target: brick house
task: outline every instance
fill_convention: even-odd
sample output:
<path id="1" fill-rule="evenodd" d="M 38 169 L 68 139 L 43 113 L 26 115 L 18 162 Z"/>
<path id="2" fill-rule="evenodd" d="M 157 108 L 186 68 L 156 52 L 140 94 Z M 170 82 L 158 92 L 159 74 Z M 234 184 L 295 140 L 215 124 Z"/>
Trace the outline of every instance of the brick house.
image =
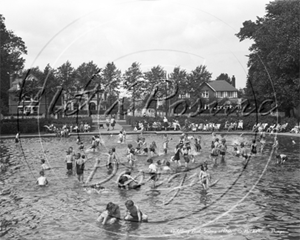
<path id="1" fill-rule="evenodd" d="M 45 115 L 54 96 L 54 93 L 51 94 L 44 92 L 44 94 L 39 102 L 33 100 L 34 96 L 27 96 L 19 103 L 18 95 L 21 89 L 23 78 L 15 74 L 11 76 L 10 80 L 9 99 L 9 115 L 14 115 L 26 113 L 32 115 Z M 89 99 L 88 103 L 81 109 L 85 111 L 89 109 L 92 111 L 97 111 L 97 103 L 101 98 L 102 103 L 99 109 L 103 111 L 106 110 L 106 106 L 103 102 L 107 101 L 109 94 L 107 93 L 98 93 L 91 100 L 87 94 L 83 94 L 82 97 L 79 97 L 81 104 Z M 67 108 L 72 111 L 78 108 L 79 103 L 67 93 L 64 89 L 55 104 L 55 110 L 62 107 Z M 34 75 L 30 74 L 25 81 L 37 81 L 38 79 Z M 83 89 L 76 94 L 84 93 Z M 73 96 L 77 93 L 72 93 Z"/>
<path id="2" fill-rule="evenodd" d="M 10 78 L 10 89 L 8 90 L 9 94 L 9 114 L 12 115 L 16 115 L 19 111 L 19 114 L 25 113 L 36 114 L 45 114 L 46 110 L 46 99 L 44 95 L 39 103 L 36 107 L 32 98 L 34 96 L 26 96 L 19 104 L 19 101 L 18 96 L 22 86 L 23 78 L 16 74 L 12 74 Z M 27 81 L 33 81 L 37 80 L 35 76 L 31 74 L 30 73 L 26 80 Z"/>
<path id="3" fill-rule="evenodd" d="M 216 81 L 211 81 L 202 83 L 199 88 L 199 89 L 201 93 L 201 97 L 204 102 L 205 106 L 205 108 L 209 108 L 209 106 L 208 106 L 211 102 L 216 101 L 222 105 L 224 104 L 230 107 L 231 107 L 240 103 L 240 99 L 238 97 L 238 91 L 235 87 L 235 82 L 233 81 L 230 83 L 224 80 L 214 80 Z"/>

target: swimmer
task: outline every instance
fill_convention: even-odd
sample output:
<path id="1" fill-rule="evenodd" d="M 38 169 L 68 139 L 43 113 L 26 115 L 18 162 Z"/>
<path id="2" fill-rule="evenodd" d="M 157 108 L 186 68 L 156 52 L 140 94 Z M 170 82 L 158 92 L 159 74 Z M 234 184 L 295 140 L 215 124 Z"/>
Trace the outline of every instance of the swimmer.
<path id="1" fill-rule="evenodd" d="M 84 176 L 84 171 L 85 163 L 87 160 L 84 155 L 81 156 L 79 152 L 76 156 L 76 161 L 75 159 L 76 167 L 76 171 L 78 179 L 79 182 L 83 182 Z"/>
<path id="2" fill-rule="evenodd" d="M 286 155 L 284 154 L 278 154 L 276 155 L 277 163 L 278 164 L 282 164 L 288 159 Z"/>
<path id="3" fill-rule="evenodd" d="M 118 181 L 118 187 L 122 189 L 136 189 L 141 187 L 141 185 L 136 183 L 137 182 L 131 175 L 131 170 L 129 169 L 127 169 L 125 173 L 121 175 Z M 131 179 L 132 181 L 125 185 L 128 181 L 130 181 Z"/>
<path id="4" fill-rule="evenodd" d="M 209 188 L 210 177 L 210 174 L 206 171 L 208 170 L 207 165 L 201 164 L 200 167 L 200 171 L 198 177 L 205 191 L 206 190 Z"/>
<path id="5" fill-rule="evenodd" d="M 234 154 L 237 158 L 238 157 L 240 156 L 240 152 L 237 146 L 237 144 L 235 144 L 234 149 Z"/>
<path id="6" fill-rule="evenodd" d="M 196 152 L 200 152 L 201 148 L 201 137 L 200 136 L 195 138 L 194 139 L 195 144 L 194 142 L 194 144 Z"/>
<path id="7" fill-rule="evenodd" d="M 263 151 L 263 150 L 265 146 L 266 142 L 266 132 L 264 131 L 263 130 L 260 134 L 260 140 L 261 146 L 260 151 L 262 155 Z"/>
<path id="8" fill-rule="evenodd" d="M 124 142 L 124 136 L 123 131 L 120 131 L 118 136 L 119 138 L 118 143 L 119 143 L 123 144 Z"/>
<path id="9" fill-rule="evenodd" d="M 173 157 L 172 161 L 176 162 L 178 166 L 181 166 L 180 157 L 181 149 L 182 145 L 180 144 L 178 144 L 175 149 L 175 153 Z"/>
<path id="10" fill-rule="evenodd" d="M 273 146 L 275 154 L 277 154 L 278 150 L 279 143 L 277 138 L 275 136 L 274 142 L 272 148 Z"/>
<path id="11" fill-rule="evenodd" d="M 190 159 L 188 155 L 188 151 L 186 146 L 183 146 L 182 150 L 181 150 L 185 163 L 185 168 L 188 168 L 188 164 L 190 160 Z"/>
<path id="12" fill-rule="evenodd" d="M 46 186 L 48 184 L 48 180 L 47 179 L 44 175 L 44 171 L 42 171 L 44 170 L 40 171 L 40 176 L 37 180 L 37 184 L 40 186 Z"/>
<path id="13" fill-rule="evenodd" d="M 134 149 L 130 149 L 130 151 L 128 155 L 127 154 L 127 159 L 128 163 L 132 169 L 133 167 L 134 169 L 135 161 L 135 157 L 134 152 L 135 154 Z"/>
<path id="14" fill-rule="evenodd" d="M 41 166 L 42 170 L 50 170 L 50 167 L 46 164 L 44 159 L 41 159 Z"/>
<path id="15" fill-rule="evenodd" d="M 241 156 L 245 159 L 243 160 L 247 160 L 250 156 L 247 152 L 247 151 L 243 142 L 240 144 L 240 152 Z"/>
<path id="16" fill-rule="evenodd" d="M 77 136 L 76 142 L 78 145 L 82 144 L 82 141 L 81 141 L 79 136 Z"/>
<path id="17" fill-rule="evenodd" d="M 94 150 L 93 151 L 94 153 L 97 147 L 97 142 L 95 137 L 93 135 L 92 139 L 92 143 L 90 148 Z"/>
<path id="18" fill-rule="evenodd" d="M 156 152 L 157 146 L 155 142 L 154 140 L 150 145 L 149 147 L 150 153 L 151 158 L 153 156 L 158 154 Z"/>
<path id="19" fill-rule="evenodd" d="M 107 222 L 108 224 L 112 224 L 114 223 L 121 218 L 120 209 L 118 205 L 111 202 L 109 202 L 106 207 L 106 210 L 100 214 L 100 215 L 97 220 L 97 222 L 101 222 L 104 226 Z"/>
<path id="20" fill-rule="evenodd" d="M 222 137 L 221 144 L 219 144 L 219 153 L 221 157 L 221 162 L 224 162 L 225 160 L 225 156 L 227 149 L 226 140 L 227 139 L 223 138 Z"/>
<path id="21" fill-rule="evenodd" d="M 83 151 L 84 149 L 83 141 L 82 143 L 81 141 L 79 148 L 80 151 Z"/>
<path id="22" fill-rule="evenodd" d="M 170 162 L 167 161 L 165 164 L 166 165 L 162 167 L 162 173 L 165 174 L 171 174 L 172 173 L 172 169 L 170 167 Z"/>
<path id="23" fill-rule="evenodd" d="M 67 173 L 65 174 L 69 175 L 72 175 L 73 173 L 73 164 L 74 158 L 72 153 L 69 149 L 67 152 L 66 158 L 65 156 L 65 160 L 67 167 Z"/>
<path id="24" fill-rule="evenodd" d="M 114 162 L 118 162 L 116 155 L 116 149 L 113 147 L 108 153 L 109 155 L 107 161 L 106 166 L 108 169 L 112 169 L 112 163 Z"/>
<path id="25" fill-rule="evenodd" d="M 16 136 L 15 137 L 15 143 L 18 143 L 20 138 L 20 132 L 17 132 Z"/>
<path id="26" fill-rule="evenodd" d="M 252 154 L 256 154 L 257 152 L 257 146 L 255 138 L 254 140 L 253 138 L 251 146 L 250 149 L 251 147 L 251 152 Z"/>
<path id="27" fill-rule="evenodd" d="M 164 134 L 163 139 L 163 147 L 164 153 L 166 156 L 168 147 L 169 140 L 167 134 Z"/>
<path id="28" fill-rule="evenodd" d="M 126 209 L 127 207 L 127 212 L 125 218 L 123 219 L 129 221 L 133 221 L 142 222 L 142 221 L 146 222 L 148 221 L 148 217 L 147 215 L 142 213 L 138 206 L 134 204 L 135 203 L 131 200 L 127 200 L 125 203 Z"/>
<path id="29" fill-rule="evenodd" d="M 212 146 L 211 153 L 211 157 L 213 161 L 214 165 L 218 164 L 217 163 L 217 161 L 219 154 L 219 150 L 216 146 L 216 145 L 213 144 Z"/>
<path id="30" fill-rule="evenodd" d="M 150 179 L 153 183 L 153 188 L 155 188 L 155 183 L 157 179 L 158 167 L 158 165 L 154 163 L 152 158 L 150 158 L 146 161 L 149 163 L 149 168 L 148 166 L 150 178 L 147 180 L 146 181 L 147 183 Z"/>
<path id="31" fill-rule="evenodd" d="M 148 153 L 147 143 L 145 138 L 142 138 L 143 152 L 143 154 L 147 155 Z"/>
<path id="32" fill-rule="evenodd" d="M 133 150 L 132 149 L 134 150 L 132 144 L 128 144 L 127 147 L 127 151 L 126 155 L 131 154 L 129 153 Z"/>

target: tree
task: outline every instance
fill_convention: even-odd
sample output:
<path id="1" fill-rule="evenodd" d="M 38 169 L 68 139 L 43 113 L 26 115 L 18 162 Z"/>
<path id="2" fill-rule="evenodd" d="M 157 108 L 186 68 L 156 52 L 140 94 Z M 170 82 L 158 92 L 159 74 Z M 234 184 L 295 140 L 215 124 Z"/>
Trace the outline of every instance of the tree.
<path id="1" fill-rule="evenodd" d="M 255 22 L 249 21 L 245 21 L 237 36 L 242 41 L 246 39 L 252 39 L 254 42 L 249 49 L 250 51 L 248 63 L 248 74 L 246 88 L 246 96 L 260 102 L 268 98 L 272 98 L 277 101 L 281 109 L 283 109 L 288 117 L 291 109 L 299 107 L 300 80 L 299 75 L 299 65 L 300 61 L 299 54 L 300 37 L 299 32 L 299 15 L 300 5 L 299 1 L 274 1 L 267 4 L 265 17 L 258 17 Z"/>
<path id="2" fill-rule="evenodd" d="M 212 73 L 208 72 L 208 71 L 205 65 L 199 65 L 201 66 L 197 66 L 195 70 L 194 70 L 188 75 L 187 80 L 190 87 L 191 97 L 192 100 L 196 100 L 196 99 L 201 97 L 200 90 L 200 86 L 203 82 L 207 82 L 211 80 Z"/>
<path id="3" fill-rule="evenodd" d="M 11 75 L 23 69 L 25 60 L 22 56 L 22 54 L 27 54 L 26 46 L 22 39 L 14 34 L 12 30 L 7 30 L 5 24 L 5 18 L 0 13 L 0 87 L 1 85 L 0 92 L 2 105 L 8 107 L 8 97 L 9 99 L 8 90 L 10 87 L 10 75 Z M 5 110 L 5 107 L 2 109 Z"/>
<path id="4" fill-rule="evenodd" d="M 125 72 L 123 75 L 124 83 L 124 87 L 128 92 L 131 96 L 132 102 L 131 106 L 133 114 L 134 117 L 136 106 L 136 101 L 141 99 L 140 98 L 143 91 L 139 82 L 137 85 L 132 86 L 133 84 L 143 77 L 143 74 L 140 68 L 140 64 L 136 62 L 134 62 Z"/>
<path id="5" fill-rule="evenodd" d="M 144 83 L 143 86 L 145 90 L 144 94 L 143 95 L 146 102 L 155 89 L 156 86 L 161 85 L 155 95 L 154 98 L 159 98 L 167 95 L 166 94 L 165 87 L 162 85 L 165 84 L 166 74 L 165 70 L 160 66 L 158 65 L 159 66 L 152 67 L 151 70 L 144 73 L 144 76 L 147 81 L 147 83 Z M 155 108 L 159 107 L 158 106 L 156 101 L 151 101 L 149 107 Z"/>
<path id="6" fill-rule="evenodd" d="M 178 88 L 178 94 L 183 95 L 190 92 L 190 88 L 187 77 L 188 75 L 186 71 L 186 70 L 180 68 L 180 67 L 176 67 L 172 70 L 174 71 L 170 73 L 170 77 L 174 83 L 175 84 L 177 84 Z"/>
<path id="7" fill-rule="evenodd" d="M 111 107 L 114 102 L 118 99 L 119 95 L 119 90 L 121 79 L 121 71 L 118 69 L 117 68 L 113 62 L 111 63 L 107 63 L 101 74 L 102 80 L 103 78 L 103 83 L 106 88 L 107 93 L 106 93 L 108 97 L 107 98 L 107 103 L 106 101 L 107 108 Z"/>
<path id="8" fill-rule="evenodd" d="M 229 83 L 231 83 L 231 80 L 228 74 L 226 73 L 222 73 L 215 79 L 218 80 L 224 80 L 228 82 Z"/>
<path id="9" fill-rule="evenodd" d="M 75 85 L 78 89 L 83 89 L 87 86 L 87 89 L 89 89 L 99 82 L 100 85 L 101 79 L 99 75 L 94 78 L 90 83 L 88 87 L 87 85 L 91 79 L 93 75 L 97 73 L 102 70 L 97 66 L 97 65 L 92 62 L 94 61 L 91 61 L 87 63 L 83 63 L 75 70 L 74 74 L 75 80 Z"/>
<path id="10" fill-rule="evenodd" d="M 74 69 L 69 61 L 66 62 L 59 67 L 58 68 L 56 72 L 56 77 L 59 83 L 58 87 L 59 86 L 61 86 L 63 88 L 65 95 L 63 96 L 67 99 L 63 99 L 66 100 L 73 99 L 79 88 L 75 83 L 75 69 Z"/>

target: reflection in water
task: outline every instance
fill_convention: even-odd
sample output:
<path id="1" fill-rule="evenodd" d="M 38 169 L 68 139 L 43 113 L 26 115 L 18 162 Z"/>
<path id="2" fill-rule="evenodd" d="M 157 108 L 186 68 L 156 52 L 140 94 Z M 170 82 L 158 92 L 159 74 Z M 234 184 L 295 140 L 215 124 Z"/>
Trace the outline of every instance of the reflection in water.
<path id="1" fill-rule="evenodd" d="M 251 158 L 246 168 L 240 177 L 243 167 L 242 160 L 230 154 L 226 155 L 226 162 L 214 166 L 210 158 L 210 146 L 203 145 L 200 156 L 196 156 L 196 163 L 207 160 L 210 173 L 213 179 L 221 179 L 216 185 L 207 191 L 203 191 L 200 185 L 190 188 L 182 189 L 169 205 L 163 205 L 164 199 L 168 191 L 162 190 L 158 196 L 148 195 L 144 192 L 151 187 L 147 184 L 139 190 L 121 190 L 117 187 L 116 180 L 118 174 L 110 181 L 103 185 L 108 191 L 91 192 L 84 189 L 75 176 L 66 177 L 66 168 L 64 160 L 64 154 L 66 149 L 71 146 L 77 151 L 78 146 L 73 138 L 57 140 L 53 139 L 22 139 L 22 145 L 26 158 L 33 173 L 37 176 L 40 169 L 40 161 L 41 151 L 48 150 L 45 157 L 52 170 L 45 172 L 50 184 L 43 188 L 36 186 L 36 180 L 33 176 L 25 160 L 20 146 L 13 143 L 13 140 L 4 140 L 0 147 L 0 158 L 9 161 L 8 169 L 13 169 L 0 175 L 0 204 L 5 213 L 1 212 L 0 221 L 9 222 L 10 230 L 5 234 L 4 239 L 22 238 L 35 239 L 90 239 L 127 239 L 128 235 L 140 235 L 155 236 L 174 232 L 174 229 L 186 229 L 199 228 L 203 222 L 211 222 L 209 226 L 210 233 L 201 232 L 205 239 L 232 239 L 232 235 L 217 233 L 226 228 L 236 231 L 240 229 L 258 229 L 262 231 L 254 234 L 241 234 L 249 239 L 281 239 L 277 231 L 282 231 L 292 239 L 296 239 L 300 208 L 298 199 L 300 192 L 299 177 L 300 173 L 299 150 L 299 139 L 294 139 L 297 144 L 291 144 L 291 139 L 286 137 L 279 137 L 279 152 L 287 155 L 289 160 L 283 165 L 276 165 L 275 155 L 271 157 L 271 161 L 265 173 L 256 186 L 243 202 L 238 203 L 258 180 L 268 160 L 273 139 L 268 138 L 264 155 L 259 154 Z M 96 225 L 95 221 L 108 202 L 112 201 L 120 206 L 121 217 L 124 217 L 126 209 L 124 203 L 131 198 L 150 218 L 148 223 L 126 222 L 122 220 L 117 224 L 104 226 Z M 107 149 L 116 146 L 121 161 L 125 161 L 126 146 L 116 144 L 117 140 L 113 138 L 105 138 Z M 100 158 L 101 163 L 106 163 L 106 154 L 87 154 L 86 177 L 93 168 L 96 156 Z M 94 175 L 94 182 L 100 181 L 109 175 L 104 164 Z M 148 167 L 145 156 L 138 156 L 136 163 L 139 170 L 147 171 Z M 150 135 L 146 137 L 149 142 L 155 140 L 158 146 L 161 142 L 161 137 Z M 172 182 L 172 187 L 179 186 L 181 178 L 175 178 Z M 236 141 L 236 136 L 225 136 L 228 143 Z M 203 143 L 210 142 L 210 136 L 203 135 Z M 198 168 L 187 172 L 188 176 L 198 172 Z M 174 148 L 177 140 L 170 141 L 170 149 Z M 195 233 L 188 236 L 196 239 L 200 235 Z M 244 136 L 245 141 L 251 142 L 252 137 Z M 89 138 L 82 138 L 87 147 Z M 163 184 L 160 188 L 171 189 L 171 187 Z M 121 166 L 119 172 L 123 171 L 125 167 Z M 172 150 L 166 158 L 170 159 Z M 231 207 L 233 210 L 224 215 Z M 184 239 L 186 235 L 178 237 Z M 174 239 L 175 235 L 169 238 Z"/>

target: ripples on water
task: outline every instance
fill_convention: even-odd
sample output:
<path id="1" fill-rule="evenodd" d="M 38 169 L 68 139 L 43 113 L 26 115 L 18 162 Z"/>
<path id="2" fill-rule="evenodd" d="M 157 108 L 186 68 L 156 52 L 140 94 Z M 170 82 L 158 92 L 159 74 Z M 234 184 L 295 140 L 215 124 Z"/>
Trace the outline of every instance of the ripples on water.
<path id="1" fill-rule="evenodd" d="M 78 152 L 78 147 L 75 142 L 75 137 L 64 139 L 47 138 L 41 139 L 22 139 L 21 146 L 10 140 L 4 140 L 1 149 L 2 159 L 10 155 L 10 161 L 21 166 L 0 176 L 0 190 L 10 189 L 13 193 L 1 196 L 1 211 L 2 231 L 6 221 L 8 232 L 1 238 L 8 239 L 17 238 L 34 239 L 138 239 L 164 237 L 168 239 L 299 239 L 299 226 L 300 212 L 299 197 L 300 189 L 299 178 L 300 174 L 299 153 L 299 139 L 295 139 L 296 145 L 292 144 L 291 137 L 279 137 L 279 152 L 287 155 L 289 159 L 284 165 L 276 165 L 275 156 L 271 156 L 270 161 L 262 178 L 258 181 L 270 157 L 273 138 L 269 137 L 264 154 L 252 157 L 244 171 L 242 160 L 229 153 L 226 156 L 226 163 L 213 168 L 209 155 L 211 137 L 205 134 L 202 138 L 202 153 L 196 157 L 196 163 L 208 159 L 209 167 L 213 180 L 220 178 L 218 184 L 206 192 L 199 186 L 181 190 L 178 196 L 168 205 L 163 205 L 163 201 L 167 191 L 163 191 L 157 196 L 146 195 L 147 185 L 138 190 L 125 191 L 117 189 L 116 182 L 117 176 L 103 186 L 108 189 L 100 194 L 86 192 L 79 183 L 75 176 L 67 177 L 64 159 L 67 148 L 71 146 Z M 97 224 L 95 220 L 109 201 L 119 204 L 122 213 L 126 213 L 124 202 L 128 199 L 132 199 L 149 217 L 150 223 L 134 223 L 121 221 L 113 226 L 102 226 Z M 93 168 L 95 156 L 100 157 L 101 161 L 100 165 L 104 165 L 107 157 L 103 153 L 113 146 L 117 146 L 117 155 L 125 162 L 125 145 L 118 145 L 116 137 L 103 136 L 107 149 L 103 149 L 102 153 L 88 154 L 89 160 L 86 164 L 85 179 Z M 35 184 L 40 168 L 40 160 L 43 156 L 53 169 L 45 172 L 50 184 L 46 187 L 39 187 Z M 96 172 L 93 181 L 99 181 L 107 176 L 107 172 L 104 166 Z M 147 135 L 148 142 L 155 140 L 158 147 L 162 146 L 162 137 L 154 135 Z M 138 157 L 138 168 L 147 170 L 146 157 Z M 169 152 L 173 150 L 179 136 L 172 136 Z M 231 135 L 226 137 L 228 145 L 241 138 Z M 174 235 L 175 231 L 191 230 L 186 235 Z M 90 137 L 84 137 L 85 147 L 90 143 Z M 172 186 L 178 185 L 181 179 L 175 179 Z M 252 137 L 245 136 L 244 140 L 250 142 Z M 136 136 L 128 136 L 129 140 L 135 140 Z M 188 176 L 197 171 L 199 169 L 188 172 Z M 119 174 L 125 167 L 120 165 Z M 233 146 L 228 146 L 230 152 Z M 257 181 L 257 186 L 252 188 Z"/>

